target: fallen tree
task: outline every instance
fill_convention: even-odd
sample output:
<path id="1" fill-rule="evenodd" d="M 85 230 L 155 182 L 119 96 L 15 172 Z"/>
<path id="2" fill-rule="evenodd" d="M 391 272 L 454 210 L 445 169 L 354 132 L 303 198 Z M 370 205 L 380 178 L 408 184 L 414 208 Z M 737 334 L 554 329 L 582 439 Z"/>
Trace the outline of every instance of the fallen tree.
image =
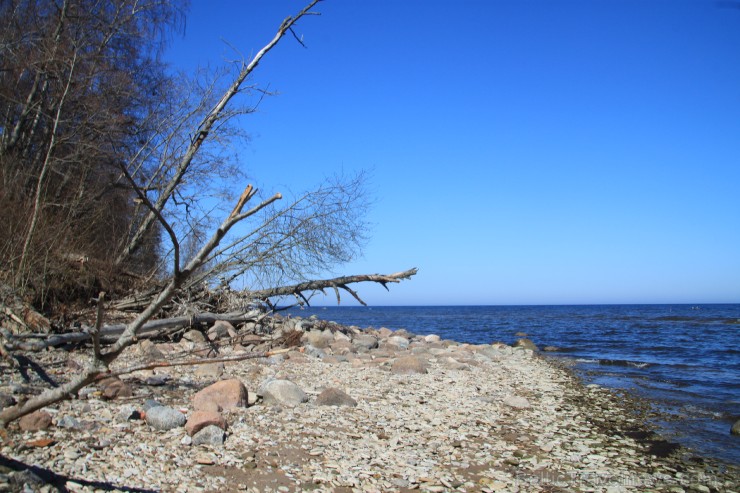
<path id="1" fill-rule="evenodd" d="M 416 274 L 417 268 L 401 272 L 387 275 L 378 274 L 346 276 L 330 279 L 309 281 L 293 285 L 250 292 L 239 293 L 239 296 L 249 300 L 260 300 L 271 306 L 270 298 L 292 295 L 299 299 L 300 303 L 310 304 L 308 292 L 323 291 L 328 288 L 333 288 L 340 303 L 339 289 L 347 291 L 362 304 L 367 305 L 353 289 L 349 288 L 348 284 L 371 282 L 379 283 L 387 288 L 387 283 L 396 283 L 409 278 Z M 138 339 L 165 337 L 174 332 L 191 327 L 211 325 L 218 321 L 225 321 L 235 325 L 250 321 L 259 322 L 267 313 L 259 309 L 252 310 L 224 313 L 215 313 L 203 312 L 190 315 L 153 320 L 144 323 L 136 334 Z M 14 335 L 9 330 L 0 330 L 5 340 L 4 349 L 9 350 L 39 351 L 47 348 L 92 341 L 95 331 L 87 330 L 50 335 L 46 334 L 28 334 Z M 101 327 L 97 332 L 100 343 L 108 344 L 116 342 L 126 329 L 127 324 L 116 324 Z"/>
<path id="2" fill-rule="evenodd" d="M 137 201 L 148 211 L 142 220 L 132 226 L 132 235 L 117 259 L 117 264 L 134 254 L 155 225 L 162 229 L 170 245 L 170 251 L 165 257 L 171 264 L 169 275 L 151 292 L 137 299 L 141 310 L 129 324 L 104 327 L 104 301 L 102 295 L 98 300 L 98 312 L 95 327 L 86 333 L 50 335 L 44 339 L 20 339 L 7 333 L 3 350 L 34 349 L 53 346 L 57 343 L 91 341 L 93 349 L 93 361 L 73 376 L 70 380 L 0 412 L 0 426 L 4 427 L 15 419 L 63 399 L 70 398 L 87 385 L 122 371 L 111 367 L 124 350 L 143 337 L 150 337 L 183 328 L 194 323 L 220 319 L 246 320 L 259 314 L 248 311 L 223 315 L 205 313 L 153 321 L 174 297 L 207 285 L 218 278 L 227 285 L 235 279 L 246 276 L 251 285 L 284 286 L 248 289 L 243 293 L 246 298 L 272 305 L 271 298 L 293 295 L 307 303 L 312 292 L 333 288 L 339 302 L 339 289 L 344 290 L 364 304 L 356 291 L 348 286 L 353 283 L 372 282 L 386 286 L 414 276 L 416 268 L 386 276 L 380 274 L 349 276 L 317 281 L 283 282 L 292 279 L 305 278 L 307 273 L 316 272 L 332 264 L 348 260 L 362 239 L 357 201 L 361 190 L 361 180 L 338 181 L 299 197 L 282 210 L 274 205 L 284 197 L 279 192 L 261 200 L 252 184 L 245 188 L 231 212 L 201 245 L 185 255 L 182 246 L 183 233 L 173 224 L 173 218 L 182 217 L 167 211 L 168 205 L 177 202 L 175 198 L 203 146 L 234 113 L 227 110 L 233 98 L 242 91 L 245 81 L 266 54 L 288 33 L 292 33 L 297 21 L 310 14 L 319 0 L 313 0 L 297 14 L 284 20 L 272 40 L 256 53 L 249 63 L 244 63 L 233 81 L 191 132 L 189 141 L 165 183 L 152 199 L 147 180 L 140 181 L 132 170 L 137 168 L 138 153 L 128 162 L 119 163 L 122 178 L 136 194 Z M 237 224 L 252 224 L 246 231 L 230 236 Z M 168 160 L 172 156 L 165 154 L 161 160 Z"/>

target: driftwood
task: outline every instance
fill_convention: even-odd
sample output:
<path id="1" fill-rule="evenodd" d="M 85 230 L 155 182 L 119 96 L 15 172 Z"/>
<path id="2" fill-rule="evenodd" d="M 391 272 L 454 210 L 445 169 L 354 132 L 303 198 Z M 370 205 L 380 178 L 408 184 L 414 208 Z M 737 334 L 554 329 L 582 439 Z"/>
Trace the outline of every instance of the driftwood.
<path id="1" fill-rule="evenodd" d="M 231 99 L 239 93 L 244 82 L 262 59 L 286 33 L 293 33 L 293 26 L 315 6 L 319 0 L 311 0 L 309 4 L 297 14 L 284 20 L 272 40 L 259 51 L 249 63 L 243 65 L 235 79 L 195 129 L 190 145 L 186 148 L 173 176 L 159 196 L 156 203 L 150 202 L 145 193 L 122 165 L 122 171 L 139 198 L 149 211 L 127 246 L 114 263 L 119 266 L 137 247 L 153 222 L 158 221 L 172 242 L 172 275 L 159 286 L 154 286 L 152 291 L 130 304 L 140 312 L 128 324 L 102 327 L 102 314 L 103 296 L 98 297 L 98 313 L 96 327 L 86 332 L 32 338 L 12 335 L 7 329 L 0 332 L 6 340 L 5 349 L 17 343 L 18 347 L 41 348 L 72 342 L 94 341 L 94 359 L 83 368 L 71 375 L 69 381 L 31 397 L 27 400 L 0 411 L 0 429 L 22 416 L 76 394 L 82 388 L 113 373 L 111 365 L 123 351 L 143 337 L 166 334 L 194 324 L 212 323 L 218 320 L 242 321 L 253 320 L 262 314 L 258 311 L 219 315 L 213 313 L 151 321 L 174 297 L 187 292 L 198 271 L 207 263 L 222 241 L 236 224 L 266 210 L 283 197 L 278 193 L 245 210 L 246 205 L 258 193 L 251 185 L 247 186 L 233 210 L 185 265 L 181 265 L 179 240 L 163 215 L 162 210 L 187 171 L 209 133 L 221 120 Z M 294 285 L 243 293 L 253 299 L 270 303 L 268 298 L 292 295 L 309 302 L 304 293 L 333 288 L 339 301 L 340 289 L 349 293 L 361 303 L 365 304 L 348 285 L 359 282 L 377 282 L 387 288 L 387 283 L 397 283 L 416 274 L 416 268 L 394 274 L 349 276 L 321 281 L 311 281 Z M 34 229 L 32 223 L 23 250 L 22 257 L 26 256 L 30 236 Z M 244 358 L 265 357 L 274 352 L 238 356 Z M 201 364 L 182 362 L 178 364 Z"/>
<path id="2" fill-rule="evenodd" d="M 328 288 L 334 288 L 338 304 L 340 301 L 339 289 L 343 289 L 349 293 L 359 302 L 366 307 L 367 305 L 359 296 L 355 291 L 348 287 L 348 284 L 367 282 L 376 282 L 388 289 L 387 283 L 397 283 L 404 279 L 408 279 L 413 276 L 419 271 L 416 267 L 405 271 L 387 275 L 378 274 L 345 276 L 339 277 L 333 279 L 309 281 L 293 285 L 246 292 L 243 294 L 251 299 L 266 300 L 273 297 L 293 295 L 299 297 L 308 305 L 308 300 L 303 293 L 309 291 L 323 291 Z"/>
<path id="3" fill-rule="evenodd" d="M 265 315 L 259 310 L 252 310 L 248 312 L 235 312 L 223 314 L 207 313 L 151 321 L 144 324 L 137 334 L 138 339 L 161 337 L 187 327 L 204 324 L 209 325 L 219 321 L 227 321 L 233 324 L 259 320 Z M 47 348 L 90 341 L 93 337 L 93 331 L 83 331 L 52 335 L 32 334 L 21 336 L 15 336 L 3 329 L 2 333 L 7 341 L 4 345 L 5 349 L 10 350 L 38 351 Z M 105 344 L 115 343 L 126 328 L 126 324 L 119 324 L 101 327 L 99 333 L 99 341 Z"/>
<path id="4" fill-rule="evenodd" d="M 344 276 L 331 279 L 315 280 L 290 285 L 258 290 L 244 290 L 237 293 L 242 300 L 257 300 L 268 303 L 270 298 L 289 296 L 294 296 L 300 299 L 302 303 L 310 304 L 309 299 L 304 293 L 320 291 L 325 294 L 324 290 L 330 288 L 334 290 L 338 304 L 340 300 L 340 289 L 347 292 L 363 305 L 367 305 L 354 290 L 349 287 L 350 284 L 370 282 L 379 283 L 388 290 L 388 283 L 397 283 L 403 280 L 409 279 L 417 273 L 419 269 L 413 268 L 408 270 L 391 274 L 368 274 Z M 157 294 L 157 290 L 151 290 L 112 303 L 111 308 L 120 311 L 137 311 L 148 305 Z M 190 299 L 198 299 L 208 294 L 204 289 L 197 293 L 191 293 Z"/>
<path id="5" fill-rule="evenodd" d="M 396 283 L 413 276 L 419 271 L 415 268 L 389 275 L 379 274 L 343 276 L 331 279 L 309 281 L 292 285 L 261 290 L 240 292 L 241 298 L 268 301 L 271 297 L 294 296 L 298 297 L 308 305 L 310 300 L 303 293 L 321 291 L 329 288 L 335 289 L 338 304 L 340 300 L 339 289 L 345 290 L 362 304 L 367 305 L 348 284 L 371 282 L 379 283 L 387 289 L 387 283 Z M 222 314 L 205 312 L 200 314 L 148 321 L 136 333 L 137 339 L 162 337 L 187 327 L 205 324 L 212 324 L 220 320 L 235 324 L 262 319 L 265 313 L 256 309 L 245 312 L 234 312 Z M 13 335 L 10 331 L 2 330 L 2 334 L 5 338 L 4 349 L 11 350 L 39 351 L 46 348 L 86 342 L 92 340 L 96 329 L 50 335 L 40 334 Z M 108 344 L 116 342 L 126 329 L 125 323 L 101 327 L 97 330 L 99 343 Z M 137 301 L 142 302 L 143 296 Z"/>

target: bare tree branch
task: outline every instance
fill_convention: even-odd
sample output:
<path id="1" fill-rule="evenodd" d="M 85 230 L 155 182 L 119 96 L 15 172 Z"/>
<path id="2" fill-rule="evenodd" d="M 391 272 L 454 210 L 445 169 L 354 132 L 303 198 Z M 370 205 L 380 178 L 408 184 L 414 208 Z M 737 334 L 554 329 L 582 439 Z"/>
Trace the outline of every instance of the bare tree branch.
<path id="1" fill-rule="evenodd" d="M 244 296 L 256 299 L 264 299 L 282 296 L 288 296 L 309 291 L 319 291 L 329 287 L 334 288 L 340 288 L 344 289 L 357 298 L 356 294 L 346 286 L 349 284 L 367 282 L 375 282 L 380 284 L 387 288 L 386 283 L 397 283 L 403 280 L 411 278 L 419 271 L 416 267 L 408 270 L 388 275 L 375 274 L 367 275 L 361 275 L 343 276 L 331 279 L 309 281 L 292 285 L 253 291 L 245 291 Z M 364 304 L 360 299 L 359 301 Z"/>
<path id="2" fill-rule="evenodd" d="M 245 65 L 231 85 L 198 126 L 195 135 L 178 165 L 174 175 L 167 184 L 154 206 L 161 211 L 180 183 L 190 166 L 194 158 L 216 123 L 220 120 L 226 107 L 233 97 L 239 93 L 240 88 L 246 79 L 254 70 L 265 56 L 295 24 L 298 20 L 309 12 L 320 0 L 313 0 L 295 16 L 285 18 L 272 40 L 260 50 L 256 54 L 249 63 Z M 116 260 L 116 264 L 121 264 L 131 253 L 137 249 L 149 227 L 156 217 L 154 213 L 150 212 L 140 226 L 129 243 L 123 250 Z"/>

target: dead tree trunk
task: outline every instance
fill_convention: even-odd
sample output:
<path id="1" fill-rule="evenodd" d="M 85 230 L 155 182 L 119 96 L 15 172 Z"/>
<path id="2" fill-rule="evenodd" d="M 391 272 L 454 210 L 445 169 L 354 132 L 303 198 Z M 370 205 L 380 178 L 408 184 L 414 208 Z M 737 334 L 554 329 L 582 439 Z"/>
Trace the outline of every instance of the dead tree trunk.
<path id="1" fill-rule="evenodd" d="M 294 296 L 298 297 L 308 305 L 310 300 L 302 293 L 309 291 L 323 291 L 328 288 L 334 289 L 337 299 L 337 303 L 341 302 L 339 289 L 345 290 L 349 293 L 359 302 L 365 306 L 367 305 L 359 296 L 355 291 L 348 287 L 348 284 L 367 282 L 372 282 L 379 283 L 388 290 L 387 283 L 397 283 L 402 280 L 412 278 L 418 271 L 417 267 L 405 271 L 387 275 L 378 274 L 362 275 L 344 276 L 332 279 L 322 280 L 314 280 L 288 286 L 278 287 L 261 290 L 251 291 L 244 292 L 245 297 L 257 300 L 268 300 L 269 298 L 283 296 Z"/>
<path id="2" fill-rule="evenodd" d="M 236 312 L 223 314 L 211 313 L 202 313 L 191 316 L 186 316 L 155 320 L 145 323 L 137 333 L 139 339 L 162 337 L 185 328 L 200 325 L 211 325 L 217 321 L 226 321 L 233 324 L 259 320 L 264 314 L 258 310 L 253 310 L 248 312 Z M 5 349 L 10 350 L 39 351 L 51 347 L 88 342 L 93 338 L 93 333 L 89 331 L 72 332 L 48 336 L 36 335 L 30 335 L 14 336 L 8 331 L 1 332 L 6 340 Z M 102 327 L 99 332 L 99 342 L 105 344 L 112 344 L 123 334 L 127 327 L 124 323 Z"/>

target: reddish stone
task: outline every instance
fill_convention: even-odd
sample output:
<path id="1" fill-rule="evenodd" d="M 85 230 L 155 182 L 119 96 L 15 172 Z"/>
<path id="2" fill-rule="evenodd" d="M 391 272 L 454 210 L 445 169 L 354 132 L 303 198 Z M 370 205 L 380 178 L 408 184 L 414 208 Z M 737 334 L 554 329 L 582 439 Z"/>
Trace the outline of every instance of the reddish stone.
<path id="1" fill-rule="evenodd" d="M 19 426 L 22 431 L 35 431 L 47 429 L 52 424 L 52 416 L 45 411 L 39 410 L 24 416 L 19 419 Z"/>
<path id="2" fill-rule="evenodd" d="M 227 424 L 223 416 L 219 412 L 203 411 L 194 411 L 185 425 L 185 429 L 190 436 L 192 436 L 207 426 L 214 425 L 224 430 L 227 428 Z"/>
<path id="3" fill-rule="evenodd" d="M 193 396 L 193 406 L 195 410 L 214 410 L 214 404 L 222 409 L 227 409 L 239 407 L 246 407 L 248 400 L 248 393 L 246 387 L 237 379 L 230 379 L 217 382 L 202 390 Z"/>

